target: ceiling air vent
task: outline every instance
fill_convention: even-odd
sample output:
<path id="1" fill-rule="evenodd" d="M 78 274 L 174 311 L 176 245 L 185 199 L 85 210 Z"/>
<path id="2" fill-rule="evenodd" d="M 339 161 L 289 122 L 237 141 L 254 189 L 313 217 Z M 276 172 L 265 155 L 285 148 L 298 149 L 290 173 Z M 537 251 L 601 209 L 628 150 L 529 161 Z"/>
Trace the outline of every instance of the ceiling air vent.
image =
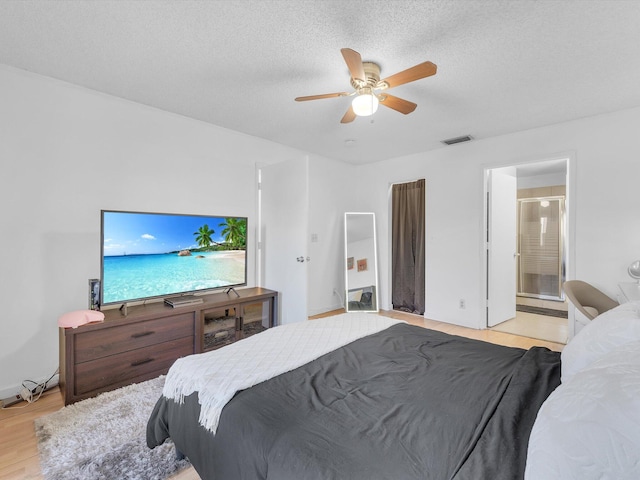
<path id="1" fill-rule="evenodd" d="M 442 143 L 448 145 L 453 145 L 459 143 L 471 141 L 473 137 L 469 135 L 465 135 L 465 136 L 456 137 L 451 139 L 443 140 Z"/>

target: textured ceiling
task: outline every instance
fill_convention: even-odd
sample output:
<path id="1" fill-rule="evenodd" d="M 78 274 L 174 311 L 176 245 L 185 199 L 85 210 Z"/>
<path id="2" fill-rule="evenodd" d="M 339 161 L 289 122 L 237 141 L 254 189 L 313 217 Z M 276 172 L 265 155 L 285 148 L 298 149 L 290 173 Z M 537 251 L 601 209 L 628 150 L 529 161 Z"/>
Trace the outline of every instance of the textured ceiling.
<path id="1" fill-rule="evenodd" d="M 444 147 L 440 140 L 467 134 L 480 139 L 640 105 L 640 1 L 533 0 L 365 1 L 240 0 L 234 1 L 24 1 L 0 1 L 0 63 L 51 77 L 321 155 L 358 164 Z M 360 52 L 363 58 L 381 64 L 383 78 L 429 59 L 439 66 L 437 75 L 392 89 L 393 94 L 419 104 L 415 112 L 406 116 L 383 107 L 373 116 L 345 125 L 339 123 L 351 99 L 337 98 L 298 103 L 294 97 L 351 90 L 348 71 L 339 50 L 345 46 Z"/>

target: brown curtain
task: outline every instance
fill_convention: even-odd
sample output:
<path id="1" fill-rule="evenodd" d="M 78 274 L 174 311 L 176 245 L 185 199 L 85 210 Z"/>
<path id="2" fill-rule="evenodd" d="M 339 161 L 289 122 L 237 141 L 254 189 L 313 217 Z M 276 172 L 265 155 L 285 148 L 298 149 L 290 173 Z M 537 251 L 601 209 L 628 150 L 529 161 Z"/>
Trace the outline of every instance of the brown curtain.
<path id="1" fill-rule="evenodd" d="M 425 310 L 425 179 L 414 182 L 393 185 L 392 190 L 392 303 L 394 309 L 410 312 L 422 315 Z"/>

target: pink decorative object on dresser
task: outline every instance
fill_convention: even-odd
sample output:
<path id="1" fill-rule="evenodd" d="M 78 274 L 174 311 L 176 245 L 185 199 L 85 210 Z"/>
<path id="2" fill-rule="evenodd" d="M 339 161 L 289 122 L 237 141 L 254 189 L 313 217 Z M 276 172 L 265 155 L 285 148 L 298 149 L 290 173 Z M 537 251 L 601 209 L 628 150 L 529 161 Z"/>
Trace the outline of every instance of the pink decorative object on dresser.
<path id="1" fill-rule="evenodd" d="M 59 317 L 58 322 L 58 326 L 64 328 L 76 328 L 81 325 L 96 322 L 103 322 L 105 317 L 103 312 L 92 310 L 78 310 L 76 311 L 68 312 Z"/>

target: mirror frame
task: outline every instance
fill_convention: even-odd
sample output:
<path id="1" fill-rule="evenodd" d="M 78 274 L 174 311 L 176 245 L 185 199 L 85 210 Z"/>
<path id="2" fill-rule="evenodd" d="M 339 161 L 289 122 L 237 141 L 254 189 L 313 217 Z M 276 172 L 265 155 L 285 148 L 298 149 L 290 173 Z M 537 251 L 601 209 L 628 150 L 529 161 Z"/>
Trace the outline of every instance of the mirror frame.
<path id="1" fill-rule="evenodd" d="M 356 312 L 379 312 L 379 286 L 378 275 L 377 252 L 377 241 L 375 213 L 371 212 L 345 212 L 344 217 L 344 259 L 345 281 L 345 311 L 349 313 Z M 371 256 L 373 258 L 365 257 L 360 259 L 355 259 L 353 255 L 349 256 L 349 224 L 348 220 L 350 216 L 366 216 L 371 218 L 371 237 L 373 242 Z M 358 260 L 362 263 L 363 259 L 366 270 L 372 269 L 370 263 L 373 262 L 373 276 L 371 284 L 352 286 L 351 289 L 349 283 L 350 271 L 355 269 L 357 274 L 358 264 Z M 363 289 L 371 289 L 372 293 L 371 304 L 371 308 L 361 304 L 360 299 L 349 301 L 350 292 L 362 290 Z"/>

